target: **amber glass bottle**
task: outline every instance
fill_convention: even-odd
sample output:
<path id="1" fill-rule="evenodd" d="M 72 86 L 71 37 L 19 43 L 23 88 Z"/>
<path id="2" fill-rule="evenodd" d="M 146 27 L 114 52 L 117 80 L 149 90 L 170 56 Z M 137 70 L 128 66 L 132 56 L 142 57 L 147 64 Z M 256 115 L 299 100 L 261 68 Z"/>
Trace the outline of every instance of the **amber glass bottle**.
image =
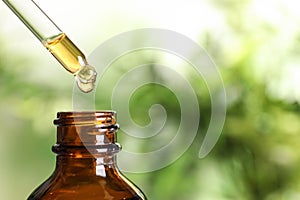
<path id="1" fill-rule="evenodd" d="M 53 174 L 29 196 L 28 200 L 142 200 L 146 199 L 141 191 L 121 174 L 116 165 L 116 153 L 120 152 L 120 147 L 116 142 L 116 138 L 115 134 L 118 129 L 115 113 L 110 111 L 101 111 L 97 112 L 61 112 L 57 114 L 57 119 L 53 121 L 57 128 L 57 144 L 53 146 L 52 150 L 57 154 L 56 167 Z"/>

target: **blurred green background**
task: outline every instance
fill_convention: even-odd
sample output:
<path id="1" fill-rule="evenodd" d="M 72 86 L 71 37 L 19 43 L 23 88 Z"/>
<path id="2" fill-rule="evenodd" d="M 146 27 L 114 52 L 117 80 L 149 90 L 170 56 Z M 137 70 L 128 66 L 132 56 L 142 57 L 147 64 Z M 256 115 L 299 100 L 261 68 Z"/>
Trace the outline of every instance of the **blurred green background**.
<path id="1" fill-rule="evenodd" d="M 289 200 L 300 199 L 300 122 L 299 110 L 300 92 L 298 88 L 300 81 L 300 23 L 299 2 L 290 0 L 262 0 L 230 0 L 180 1 L 96 1 L 63 1 L 53 0 L 48 2 L 36 1 L 57 24 L 88 55 L 100 44 L 114 35 L 134 29 L 148 27 L 169 29 L 185 35 L 206 49 L 218 67 L 223 79 L 227 95 L 227 115 L 221 138 L 211 153 L 203 159 L 198 158 L 199 148 L 203 137 L 200 133 L 207 129 L 210 117 L 210 98 L 202 79 L 192 79 L 193 87 L 199 87 L 199 107 L 201 111 L 201 117 L 199 133 L 188 150 L 173 164 L 158 171 L 140 174 L 125 174 L 141 187 L 150 200 L 173 199 L 171 200 L 194 199 L 225 200 L 229 199 L 250 200 Z M 73 77 L 64 70 L 39 42 L 9 10 L 1 3 L 0 10 L 0 178 L 0 197 L 7 200 L 26 199 L 33 189 L 46 179 L 52 173 L 55 163 L 55 157 L 50 148 L 55 142 L 56 128 L 51 124 L 58 111 L 72 110 L 72 90 L 74 82 Z M 174 95 L 154 85 L 141 88 L 133 97 L 130 106 L 134 120 L 144 126 L 149 121 L 147 113 L 150 105 L 156 103 L 164 105 L 175 126 L 178 121 L 178 103 Z M 108 109 L 110 103 L 106 96 L 100 96 L 96 109 Z M 161 58 L 146 54 L 135 59 L 156 61 Z M 124 145 L 128 142 L 119 132 L 119 142 Z M 154 71 L 144 76 L 161 76 Z M 167 95 L 157 98 L 157 94 L 162 91 Z M 145 141 L 143 148 L 152 146 Z M 131 65 L 130 58 L 125 65 Z"/>

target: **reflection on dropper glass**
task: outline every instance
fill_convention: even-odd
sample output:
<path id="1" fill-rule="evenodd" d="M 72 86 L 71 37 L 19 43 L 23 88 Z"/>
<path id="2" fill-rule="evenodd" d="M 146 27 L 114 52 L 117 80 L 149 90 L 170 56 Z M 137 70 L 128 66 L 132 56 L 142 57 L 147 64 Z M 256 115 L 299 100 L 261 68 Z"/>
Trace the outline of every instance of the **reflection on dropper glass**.
<path id="1" fill-rule="evenodd" d="M 89 92 L 94 89 L 97 74 L 94 67 L 90 66 L 87 61 L 84 55 L 70 39 L 63 33 L 55 37 L 49 38 L 44 41 L 44 45 L 52 54 L 62 65 L 65 69 L 74 75 L 76 80 L 77 84 L 81 91 L 85 92 Z"/>

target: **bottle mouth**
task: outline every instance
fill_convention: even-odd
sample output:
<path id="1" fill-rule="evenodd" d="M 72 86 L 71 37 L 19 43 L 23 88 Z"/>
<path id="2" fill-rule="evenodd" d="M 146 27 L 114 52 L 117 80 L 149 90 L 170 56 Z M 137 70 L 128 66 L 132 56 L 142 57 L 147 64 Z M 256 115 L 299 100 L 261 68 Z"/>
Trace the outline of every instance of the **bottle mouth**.
<path id="1" fill-rule="evenodd" d="M 114 111 L 78 111 L 74 112 L 58 112 L 57 115 L 57 119 L 54 120 L 54 124 L 58 127 L 65 126 L 73 126 L 77 127 L 78 134 L 79 133 L 85 133 L 83 134 L 79 134 L 82 135 L 86 134 L 91 135 L 95 135 L 104 134 L 108 135 L 113 134 L 117 132 L 119 128 L 119 126 L 116 122 L 116 112 Z"/>
<path id="2" fill-rule="evenodd" d="M 116 122 L 116 112 L 112 111 L 72 111 L 68 112 L 57 112 L 57 118 L 54 122 L 58 129 L 57 144 L 53 147 L 53 151 L 60 154 L 64 154 L 63 151 L 67 154 L 72 154 L 69 152 L 78 151 L 82 151 L 82 147 L 83 147 L 96 157 L 106 154 L 114 154 L 120 151 L 121 147 L 116 141 L 115 134 L 118 130 L 119 126 Z"/>
<path id="3" fill-rule="evenodd" d="M 58 112 L 57 115 L 57 119 L 54 120 L 54 124 L 58 126 L 75 125 L 81 126 L 82 125 L 101 125 L 101 124 L 109 126 L 111 125 L 115 125 L 116 123 L 116 112 L 114 111 L 70 111 L 66 112 Z"/>

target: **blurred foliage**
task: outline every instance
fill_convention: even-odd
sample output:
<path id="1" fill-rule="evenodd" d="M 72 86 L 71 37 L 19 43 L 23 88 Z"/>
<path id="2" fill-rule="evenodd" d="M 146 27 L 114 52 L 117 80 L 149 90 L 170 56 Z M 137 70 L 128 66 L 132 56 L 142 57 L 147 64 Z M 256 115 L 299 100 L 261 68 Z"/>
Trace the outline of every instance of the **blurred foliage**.
<path id="1" fill-rule="evenodd" d="M 222 27 L 215 27 L 199 33 L 199 43 L 206 49 L 218 66 L 224 82 L 227 95 L 227 116 L 222 135 L 213 151 L 205 159 L 198 159 L 199 148 L 210 119 L 210 98 L 203 80 L 193 78 L 193 87 L 199 87 L 198 97 L 201 113 L 200 130 L 192 145 L 176 162 L 158 171 L 141 174 L 125 174 L 143 189 L 150 200 L 170 199 L 174 200 L 191 199 L 227 200 L 231 199 L 248 200 L 263 200 L 300 199 L 300 156 L 299 143 L 300 139 L 299 92 L 300 61 L 298 57 L 300 50 L 300 16 L 295 13 L 294 6 L 279 0 L 274 7 L 271 1 L 231 0 L 213 0 L 208 2 L 220 14 L 223 21 Z M 55 159 L 49 148 L 55 141 L 55 129 L 51 124 L 56 112 L 64 109 L 64 105 L 68 105 L 71 100 L 71 86 L 62 87 L 58 86 L 60 78 L 67 79 L 56 74 L 50 78 L 52 82 L 38 82 L 28 75 L 28 69 L 33 70 L 32 61 L 24 55 L 11 52 L 7 53 L 6 44 L 1 35 L 0 41 L 0 80 L 0 124 L 1 128 L 0 143 L 0 193 L 7 199 L 25 199 L 31 191 L 53 171 Z M 130 105 L 131 113 L 136 123 L 143 125 L 149 123 L 148 109 L 154 104 L 164 105 L 170 121 L 176 128 L 180 112 L 179 105 L 174 94 L 163 87 L 156 85 L 146 85 L 134 93 Z M 134 66 L 138 63 L 153 62 L 160 60 L 153 54 L 146 53 L 146 55 L 135 54 L 137 58 L 128 58 L 120 68 L 114 68 L 110 75 L 102 81 L 114 83 L 120 78 L 124 70 L 129 70 L 127 66 Z M 98 107 L 109 110 L 112 87 L 103 89 L 103 95 L 97 97 Z M 164 79 L 154 69 L 145 75 L 156 79 Z M 138 145 L 142 152 L 152 148 L 148 141 Z M 119 132 L 119 143 L 127 145 L 126 138 Z"/>

